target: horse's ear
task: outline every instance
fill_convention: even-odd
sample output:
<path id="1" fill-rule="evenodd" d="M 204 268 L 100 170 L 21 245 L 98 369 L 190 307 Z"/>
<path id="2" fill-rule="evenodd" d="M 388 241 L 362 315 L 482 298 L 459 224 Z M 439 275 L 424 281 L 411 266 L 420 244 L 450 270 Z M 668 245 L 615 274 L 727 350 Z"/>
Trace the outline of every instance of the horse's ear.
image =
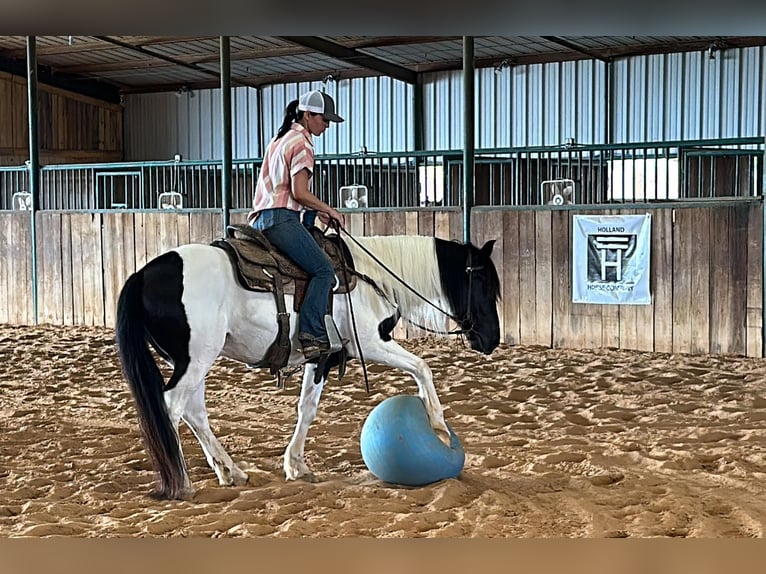
<path id="1" fill-rule="evenodd" d="M 488 258 L 490 257 L 496 240 L 492 239 L 492 240 L 487 241 L 484 245 L 480 250 L 480 253 Z"/>

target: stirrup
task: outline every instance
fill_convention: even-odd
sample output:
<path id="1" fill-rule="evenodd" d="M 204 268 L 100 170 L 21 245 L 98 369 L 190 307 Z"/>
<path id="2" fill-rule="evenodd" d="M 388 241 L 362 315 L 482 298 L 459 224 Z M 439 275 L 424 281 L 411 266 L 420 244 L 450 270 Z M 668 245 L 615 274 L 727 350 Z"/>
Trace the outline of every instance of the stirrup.
<path id="1" fill-rule="evenodd" d="M 331 315 L 325 313 L 324 318 L 324 322 L 330 345 L 330 354 L 340 351 L 344 347 L 344 343 L 340 336 L 334 321 Z"/>

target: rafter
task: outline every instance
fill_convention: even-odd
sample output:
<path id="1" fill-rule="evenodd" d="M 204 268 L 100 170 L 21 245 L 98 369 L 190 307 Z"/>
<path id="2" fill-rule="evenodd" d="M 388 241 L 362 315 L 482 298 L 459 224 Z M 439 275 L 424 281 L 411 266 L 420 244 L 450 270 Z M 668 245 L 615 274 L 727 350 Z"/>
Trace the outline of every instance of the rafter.
<path id="1" fill-rule="evenodd" d="M 581 54 L 593 59 L 595 59 L 607 63 L 612 59 L 604 56 L 603 53 L 592 50 L 578 45 L 568 40 L 555 36 L 540 36 L 545 40 L 563 47 L 573 52 Z"/>
<path id="2" fill-rule="evenodd" d="M 105 36 L 96 36 L 96 38 L 112 43 L 117 46 L 143 54 L 172 64 L 194 70 L 203 74 L 214 77 L 220 81 L 220 72 L 208 69 L 193 63 L 189 63 L 179 59 L 155 52 L 141 46 L 136 46 Z M 231 77 L 232 85 L 252 85 L 249 81 Z"/>
<path id="3" fill-rule="evenodd" d="M 357 50 L 322 38 L 311 36 L 282 36 L 281 38 L 292 43 L 304 46 L 310 49 L 354 65 L 362 66 L 399 80 L 412 84 L 417 83 L 417 73 L 410 69 L 392 63 L 383 59 L 368 55 Z"/>

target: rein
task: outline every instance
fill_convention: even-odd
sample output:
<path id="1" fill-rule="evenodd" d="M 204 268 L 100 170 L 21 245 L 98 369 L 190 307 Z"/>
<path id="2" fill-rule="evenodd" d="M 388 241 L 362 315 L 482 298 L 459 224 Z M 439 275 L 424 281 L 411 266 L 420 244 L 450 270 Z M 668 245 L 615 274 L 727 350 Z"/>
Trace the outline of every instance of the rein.
<path id="1" fill-rule="evenodd" d="M 424 326 L 420 325 L 409 319 L 405 318 L 408 323 L 427 332 L 443 335 L 462 335 L 473 331 L 473 324 L 470 304 L 472 292 L 473 272 L 483 269 L 483 266 L 472 266 L 472 255 L 469 248 L 467 264 L 465 270 L 469 277 L 466 309 L 467 309 L 466 315 L 462 320 L 437 305 L 425 297 L 400 277 L 384 263 L 364 246 L 352 235 L 333 220 L 330 225 L 337 231 L 341 231 L 349 238 L 381 267 L 395 279 L 420 299 L 444 315 L 457 323 L 461 327 L 452 331 L 443 331 L 431 329 Z M 468 328 L 463 327 L 464 324 L 468 324 Z"/>

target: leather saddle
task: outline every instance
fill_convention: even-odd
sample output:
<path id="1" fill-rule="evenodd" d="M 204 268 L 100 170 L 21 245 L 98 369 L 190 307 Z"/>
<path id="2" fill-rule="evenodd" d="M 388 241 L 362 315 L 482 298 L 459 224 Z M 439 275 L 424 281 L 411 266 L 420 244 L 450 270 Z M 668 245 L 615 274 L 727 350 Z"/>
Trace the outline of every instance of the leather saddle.
<path id="1" fill-rule="evenodd" d="M 227 229 L 227 237 L 213 241 L 212 245 L 224 249 L 229 255 L 235 265 L 239 282 L 244 288 L 255 291 L 274 292 L 281 287 L 285 293 L 294 295 L 293 310 L 299 312 L 309 278 L 305 271 L 270 243 L 264 234 L 248 225 L 230 225 Z M 327 236 L 314 226 L 310 231 L 317 242 L 327 255 L 335 269 L 336 283 L 332 293 L 345 293 L 354 289 L 357 279 L 351 254 L 342 239 L 336 235 Z"/>
<path id="2" fill-rule="evenodd" d="M 293 294 L 293 311 L 298 312 L 303 301 L 309 278 L 305 271 L 272 245 L 263 233 L 247 225 L 229 225 L 227 229 L 227 237 L 215 240 L 210 244 L 224 250 L 231 260 L 240 284 L 247 290 L 274 293 L 277 309 L 278 335 L 261 362 L 251 366 L 258 367 L 269 367 L 272 375 L 276 374 L 287 365 L 291 348 L 289 337 L 289 314 L 286 310 L 284 294 Z M 355 288 L 357 279 L 350 251 L 338 235 L 327 236 L 315 227 L 309 229 L 313 237 L 328 256 L 335 270 L 336 284 L 330 296 L 330 307 L 333 293 L 347 293 Z"/>

